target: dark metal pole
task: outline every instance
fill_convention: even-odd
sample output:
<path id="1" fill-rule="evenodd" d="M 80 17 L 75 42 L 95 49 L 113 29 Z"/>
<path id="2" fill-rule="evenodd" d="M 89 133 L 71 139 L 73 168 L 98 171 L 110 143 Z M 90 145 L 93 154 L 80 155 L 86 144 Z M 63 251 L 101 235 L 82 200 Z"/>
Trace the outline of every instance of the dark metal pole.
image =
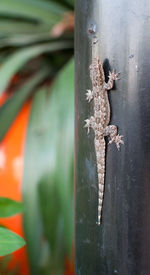
<path id="1" fill-rule="evenodd" d="M 148 0 L 117 0 L 113 1 L 107 0 L 76 0 L 76 26 L 75 59 L 76 89 L 76 124 L 75 175 L 76 207 L 75 223 L 76 227 L 76 238 L 75 242 L 76 250 L 76 275 L 111 275 L 115 274 L 124 275 L 150 275 L 150 1 Z M 88 33 L 88 29 L 91 24 L 96 24 L 100 43 L 100 49 L 99 56 L 104 65 L 107 74 L 108 64 L 117 71 L 121 71 L 121 79 L 116 84 L 116 89 L 108 93 L 111 107 L 111 124 L 117 125 L 119 129 L 119 133 L 123 134 L 125 144 L 119 153 L 114 145 L 107 145 L 106 162 L 105 192 L 102 217 L 103 221 L 100 227 L 96 224 L 97 218 L 97 184 L 98 184 L 94 143 L 94 135 L 92 132 L 87 136 L 86 131 L 83 127 L 85 119 L 92 115 L 92 104 L 88 105 L 85 99 L 85 90 L 91 88 L 91 82 L 89 76 L 89 66 L 91 62 L 91 52 L 90 37 Z"/>

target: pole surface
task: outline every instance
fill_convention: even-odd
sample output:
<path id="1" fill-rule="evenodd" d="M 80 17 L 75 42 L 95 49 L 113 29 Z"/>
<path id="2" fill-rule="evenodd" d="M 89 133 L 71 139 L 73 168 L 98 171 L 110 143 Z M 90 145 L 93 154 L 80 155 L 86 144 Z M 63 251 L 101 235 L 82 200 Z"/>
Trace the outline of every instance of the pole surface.
<path id="1" fill-rule="evenodd" d="M 113 1 L 105 0 L 76 0 L 76 22 L 75 45 L 75 82 L 76 86 L 75 105 L 76 112 L 75 133 L 76 144 L 75 149 L 75 199 L 76 203 L 75 226 L 76 234 L 75 245 L 76 275 L 146 275 L 150 274 L 150 0 L 117 0 Z M 91 24 L 96 24 L 99 42 L 99 56 L 104 65 L 105 72 L 108 76 L 109 66 L 120 73 L 120 80 L 115 83 L 115 89 L 109 92 L 109 98 L 111 110 L 111 119 L 110 124 L 117 125 L 120 134 L 124 136 L 124 145 L 118 153 L 115 144 L 109 145 L 107 140 L 105 187 L 102 217 L 102 226 L 97 226 L 98 183 L 94 142 L 94 134 L 92 130 L 88 136 L 83 121 L 93 115 L 93 108 L 92 103 L 88 104 L 85 98 L 86 89 L 92 89 L 89 74 L 89 66 L 91 62 L 91 40 L 88 30 Z"/>

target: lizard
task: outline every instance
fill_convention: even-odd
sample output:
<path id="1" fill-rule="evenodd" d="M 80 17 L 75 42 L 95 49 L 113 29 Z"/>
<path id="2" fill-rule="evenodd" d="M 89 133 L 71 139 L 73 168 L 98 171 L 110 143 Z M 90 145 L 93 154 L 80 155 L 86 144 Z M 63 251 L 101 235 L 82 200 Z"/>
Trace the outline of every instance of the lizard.
<path id="1" fill-rule="evenodd" d="M 105 137 L 110 137 L 109 144 L 114 143 L 116 144 L 118 151 L 120 148 L 120 144 L 124 144 L 123 140 L 123 136 L 118 134 L 117 126 L 113 125 L 109 125 L 110 119 L 110 106 L 107 92 L 113 88 L 114 81 L 119 79 L 118 77 L 119 73 L 115 74 L 114 69 L 111 73 L 110 71 L 108 76 L 109 80 L 106 84 L 104 72 L 101 61 L 98 57 L 94 57 L 92 63 L 89 68 L 90 72 L 90 76 L 92 84 L 92 91 L 87 89 L 86 94 L 86 99 L 89 103 L 93 98 L 94 102 L 94 116 L 92 116 L 88 119 L 86 119 L 84 127 L 88 128 L 88 134 L 91 128 L 93 128 L 95 135 L 94 141 L 95 147 L 97 165 L 98 181 L 98 219 L 97 224 L 100 225 L 101 223 L 102 209 L 104 193 L 105 168 L 105 148 L 106 146 Z"/>

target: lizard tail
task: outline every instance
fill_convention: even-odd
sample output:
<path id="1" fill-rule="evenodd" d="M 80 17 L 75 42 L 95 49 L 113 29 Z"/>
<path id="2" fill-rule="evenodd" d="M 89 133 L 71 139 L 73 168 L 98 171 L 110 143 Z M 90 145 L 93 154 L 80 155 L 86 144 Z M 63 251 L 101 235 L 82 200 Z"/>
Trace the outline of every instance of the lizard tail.
<path id="1" fill-rule="evenodd" d="M 98 220 L 97 224 L 99 225 L 101 224 L 102 208 L 103 202 L 104 190 L 104 186 L 105 168 L 105 142 L 104 138 L 100 138 L 102 139 L 95 139 L 95 146 L 97 162 L 98 181 Z"/>

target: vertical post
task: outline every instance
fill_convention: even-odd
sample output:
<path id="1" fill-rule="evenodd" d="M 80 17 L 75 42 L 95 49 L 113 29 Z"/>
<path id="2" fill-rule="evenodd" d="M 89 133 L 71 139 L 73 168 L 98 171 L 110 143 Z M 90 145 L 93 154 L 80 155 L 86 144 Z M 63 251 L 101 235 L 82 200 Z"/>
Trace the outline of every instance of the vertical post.
<path id="1" fill-rule="evenodd" d="M 76 275 L 111 275 L 115 274 L 128 275 L 150 275 L 150 0 L 144 0 L 117 0 L 113 1 L 105 0 L 76 0 L 76 23 L 75 46 L 75 75 L 76 87 L 75 106 L 76 112 L 75 137 L 76 141 L 75 154 L 75 188 L 76 212 L 75 216 L 76 236 L 75 242 L 76 252 Z M 114 145 L 107 145 L 106 160 L 105 188 L 102 219 L 103 221 L 100 227 L 96 224 L 97 218 L 97 202 L 98 194 L 97 187 L 98 183 L 94 142 L 94 132 L 87 135 L 84 127 L 84 120 L 93 114 L 93 106 L 85 101 L 85 95 L 86 89 L 91 89 L 91 82 L 89 76 L 89 66 L 91 62 L 91 50 L 90 37 L 88 29 L 92 24 L 96 24 L 99 38 L 99 55 L 107 75 L 109 66 L 120 72 L 120 81 L 116 83 L 115 89 L 109 92 L 109 98 L 111 109 L 111 124 L 118 125 L 119 133 L 124 135 L 125 144 L 119 153 Z"/>

